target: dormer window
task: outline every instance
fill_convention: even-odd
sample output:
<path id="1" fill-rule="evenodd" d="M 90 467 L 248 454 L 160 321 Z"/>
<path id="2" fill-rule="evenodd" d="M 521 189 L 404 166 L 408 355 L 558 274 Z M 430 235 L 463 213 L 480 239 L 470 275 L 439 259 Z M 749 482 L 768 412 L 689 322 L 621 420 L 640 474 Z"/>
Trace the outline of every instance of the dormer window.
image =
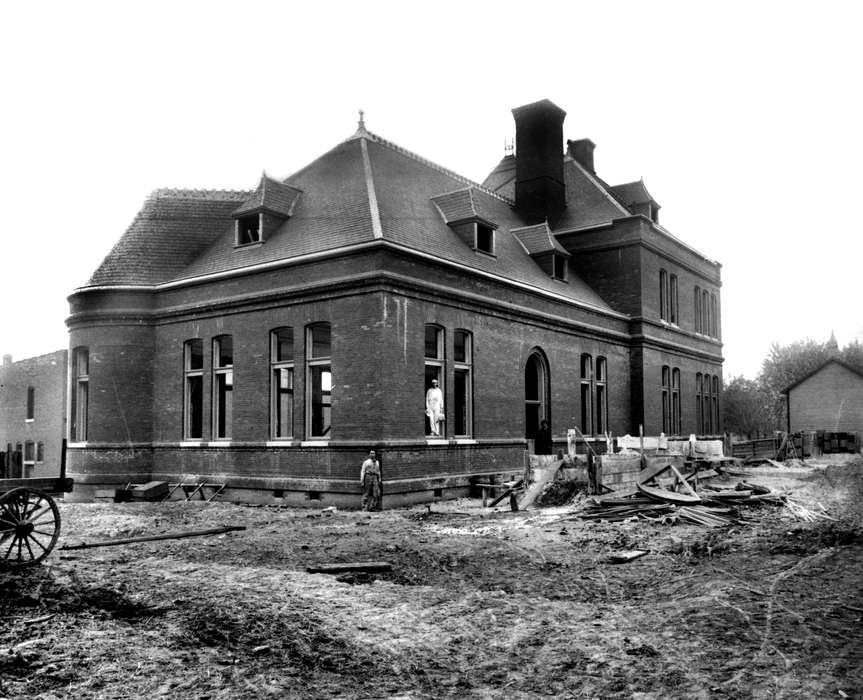
<path id="1" fill-rule="evenodd" d="M 243 216 L 236 219 L 237 233 L 237 245 L 244 245 L 253 243 L 257 243 L 261 241 L 261 214 L 255 214 L 253 215 Z"/>
<path id="2" fill-rule="evenodd" d="M 475 249 L 481 252 L 493 255 L 495 254 L 494 245 L 494 229 L 481 223 L 476 223 L 476 232 Z"/>
<path id="3" fill-rule="evenodd" d="M 564 281 L 566 280 L 566 258 L 559 254 L 555 253 L 553 257 L 553 278 Z"/>

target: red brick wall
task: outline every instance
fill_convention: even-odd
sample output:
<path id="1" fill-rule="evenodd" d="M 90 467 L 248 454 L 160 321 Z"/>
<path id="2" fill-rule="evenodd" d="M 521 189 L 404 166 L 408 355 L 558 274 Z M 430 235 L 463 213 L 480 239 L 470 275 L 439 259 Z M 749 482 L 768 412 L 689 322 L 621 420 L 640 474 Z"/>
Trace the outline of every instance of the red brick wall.
<path id="1" fill-rule="evenodd" d="M 791 432 L 803 430 L 825 430 L 833 432 L 846 432 L 863 431 L 863 377 L 837 363 L 832 363 L 827 365 L 819 372 L 791 389 L 789 397 Z"/>
<path id="2" fill-rule="evenodd" d="M 44 460 L 40 463 L 36 463 L 30 476 L 35 477 L 59 476 L 62 440 L 65 436 L 67 352 L 62 350 L 56 352 L 0 366 L 0 451 L 7 451 L 7 443 L 11 443 L 13 451 L 16 444 L 30 441 L 44 444 Z M 32 420 L 27 420 L 27 390 L 31 385 L 34 389 L 34 412 Z"/>

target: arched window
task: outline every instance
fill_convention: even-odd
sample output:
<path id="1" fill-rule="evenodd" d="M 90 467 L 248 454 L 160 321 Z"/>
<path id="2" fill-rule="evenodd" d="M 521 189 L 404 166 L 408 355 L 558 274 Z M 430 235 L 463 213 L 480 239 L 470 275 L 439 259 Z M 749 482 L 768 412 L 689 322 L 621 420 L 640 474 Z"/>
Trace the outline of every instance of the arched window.
<path id="1" fill-rule="evenodd" d="M 542 420 L 550 420 L 550 414 L 548 402 L 549 390 L 549 377 L 548 364 L 541 350 L 535 349 L 528 358 L 525 367 L 524 379 L 525 391 L 525 435 L 527 439 L 535 439 Z"/>
<path id="2" fill-rule="evenodd" d="M 331 350 L 331 328 L 329 323 L 319 323 L 308 327 L 306 335 L 306 360 L 307 364 L 306 405 L 307 437 L 311 439 L 329 438 L 331 429 L 332 383 Z"/>
<path id="3" fill-rule="evenodd" d="M 293 328 L 284 327 L 273 330 L 270 335 L 271 393 L 271 437 L 278 439 L 290 438 L 293 434 L 293 403 L 294 381 L 294 339 Z"/>

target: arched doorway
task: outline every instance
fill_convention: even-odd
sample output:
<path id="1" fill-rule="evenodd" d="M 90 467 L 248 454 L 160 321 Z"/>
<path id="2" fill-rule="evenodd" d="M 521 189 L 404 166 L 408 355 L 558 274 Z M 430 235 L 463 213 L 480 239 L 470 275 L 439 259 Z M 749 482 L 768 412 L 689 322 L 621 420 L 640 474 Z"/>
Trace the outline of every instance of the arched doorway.
<path id="1" fill-rule="evenodd" d="M 536 438 L 542 419 L 550 421 L 549 392 L 549 376 L 548 363 L 542 351 L 537 348 L 532 351 L 527 360 L 524 372 L 525 402 L 525 438 L 532 441 Z"/>

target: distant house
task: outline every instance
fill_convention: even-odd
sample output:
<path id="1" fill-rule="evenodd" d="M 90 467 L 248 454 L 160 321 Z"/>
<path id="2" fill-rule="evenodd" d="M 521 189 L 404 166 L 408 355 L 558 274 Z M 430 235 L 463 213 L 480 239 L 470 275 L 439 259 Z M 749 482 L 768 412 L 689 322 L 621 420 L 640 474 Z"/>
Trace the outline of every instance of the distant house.
<path id="1" fill-rule="evenodd" d="M 4 454 L 0 464 L 0 478 L 54 477 L 59 475 L 62 443 L 66 430 L 65 421 L 67 373 L 67 350 L 59 351 L 14 362 L 9 355 L 4 356 L 0 372 L 0 451 Z"/>
<path id="2" fill-rule="evenodd" d="M 809 374 L 788 386 L 781 392 L 787 396 L 788 432 L 811 431 L 823 431 L 827 433 L 863 433 L 863 374 L 853 367 L 838 359 L 830 359 Z"/>
<path id="3" fill-rule="evenodd" d="M 480 185 L 368 131 L 362 118 L 355 133 L 283 181 L 266 176 L 250 191 L 160 190 L 154 193 L 87 284 L 70 295 L 69 470 L 81 498 L 98 488 L 135 481 L 192 479 L 227 484 L 226 496 L 359 503 L 359 468 L 370 447 L 381 453 L 385 501 L 391 504 L 465 493 L 472 479 L 521 468 L 542 420 L 548 420 L 558 448 L 570 427 L 599 442 L 604 433 L 708 435 L 721 433 L 722 352 L 720 314 L 721 266 L 660 226 L 657 203 L 642 183 L 605 184 L 594 168 L 594 144 L 587 139 L 563 142 L 564 110 L 546 100 L 515 108 L 515 154 L 506 154 Z M 429 421 L 425 403 L 434 381 L 443 400 L 442 420 Z"/>

